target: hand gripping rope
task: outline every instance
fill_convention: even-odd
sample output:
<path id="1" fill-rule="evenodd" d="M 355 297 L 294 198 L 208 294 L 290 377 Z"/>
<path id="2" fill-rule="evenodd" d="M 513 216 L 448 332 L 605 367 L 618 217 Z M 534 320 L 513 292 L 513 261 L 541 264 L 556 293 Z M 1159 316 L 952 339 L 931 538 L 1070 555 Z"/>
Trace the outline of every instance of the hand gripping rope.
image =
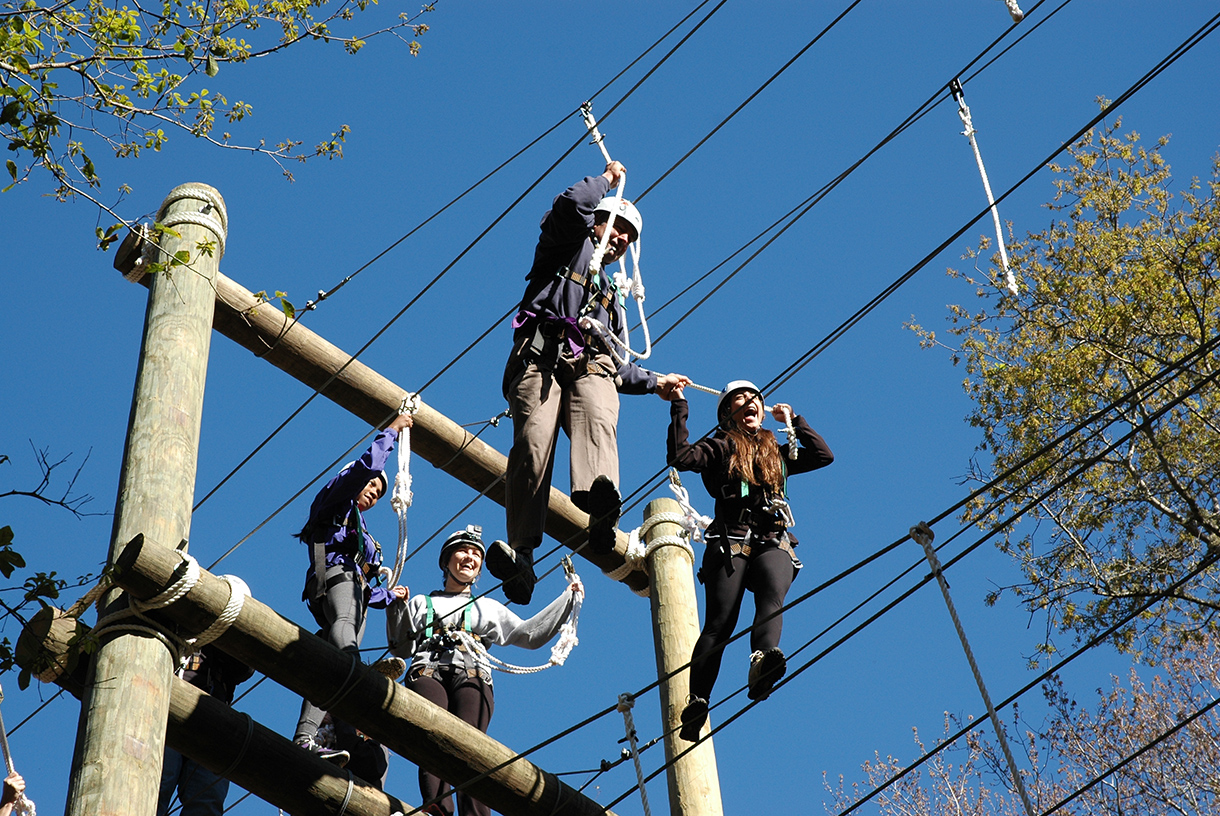
<path id="1" fill-rule="evenodd" d="M 394 482 L 391 505 L 397 514 L 399 523 L 398 542 L 394 567 L 390 570 L 383 566 L 381 570 L 388 589 L 397 585 L 403 570 L 408 552 L 407 519 L 407 511 L 413 502 L 412 481 L 409 468 L 411 454 L 410 427 L 399 430 L 398 449 L 398 471 Z M 419 406 L 419 395 L 409 393 L 403 398 L 398 414 L 416 414 Z"/>
<path id="2" fill-rule="evenodd" d="M 645 787 L 645 780 L 639 755 L 637 735 L 631 712 L 636 699 L 629 693 L 621 693 L 618 698 L 617 710 L 623 714 L 625 725 L 626 735 L 637 776 L 638 786 L 641 796 L 644 816 L 651 816 L 650 808 Z"/>
<path id="3" fill-rule="evenodd" d="M 994 223 L 999 251 L 1009 290 L 1014 296 L 1018 294 L 1017 282 L 1010 268 L 998 212 L 977 142 L 969 109 L 964 100 L 964 95 L 960 81 L 956 78 L 950 81 L 950 90 L 958 105 L 958 113 L 965 129 L 963 133 L 969 140 L 978 166 Z M 1020 21 L 1020 11 L 1018 8 L 1013 15 L 1015 21 Z M 1010 0 L 1010 10 L 1015 7 L 1015 0 Z"/>
<path id="4" fill-rule="evenodd" d="M 629 342 L 621 339 L 600 322 L 588 315 L 583 315 L 578 322 L 585 331 L 595 331 L 605 342 L 613 357 L 620 366 L 625 365 L 633 359 L 644 360 L 651 356 L 651 338 L 644 311 L 645 290 L 639 265 L 640 251 L 640 239 L 639 235 L 628 248 L 633 264 L 633 276 L 628 278 L 626 258 L 619 259 L 620 268 L 613 276 L 614 287 L 620 292 L 630 294 L 636 301 L 645 342 L 644 352 L 637 352 L 631 349 Z M 600 132 L 592 113 L 591 102 L 586 101 L 581 107 L 581 112 L 593 143 L 599 147 L 608 166 L 612 160 L 604 144 L 604 137 Z M 601 273 L 602 261 L 608 244 L 610 230 L 606 228 L 591 257 L 588 274 L 592 281 Z M 622 172 L 615 196 L 615 207 L 623 200 L 626 173 Z"/>
<path id="5" fill-rule="evenodd" d="M 1025 788 L 1022 777 L 1012 755 L 1004 732 L 972 652 L 962 625 L 950 596 L 948 583 L 943 576 L 943 570 L 933 546 L 934 534 L 925 521 L 909 529 L 910 537 L 923 548 L 926 558 L 940 588 L 961 643 L 991 720 L 1014 782 L 1028 816 L 1034 816 L 1034 810 Z"/>
<path id="6" fill-rule="evenodd" d="M 584 595 L 583 590 L 575 594 L 569 618 L 560 628 L 559 638 L 552 648 L 550 658 L 547 664 L 534 667 L 520 667 L 502 661 L 490 654 L 480 641 L 464 630 L 456 631 L 455 636 L 468 651 L 486 660 L 492 669 L 510 674 L 520 675 L 537 673 L 554 666 L 562 666 L 572 650 L 579 642 L 576 632 Z M 569 583 L 569 588 L 580 582 L 579 576 L 575 573 L 570 556 L 566 556 L 561 560 Z"/>
<path id="7" fill-rule="evenodd" d="M 785 410 L 785 427 L 782 429 L 786 436 L 786 440 L 789 446 L 788 457 L 791 461 L 797 460 L 799 451 L 799 441 L 794 427 L 792 414 L 790 410 Z M 692 382 L 687 387 L 717 396 L 722 392 L 718 390 L 700 385 Z M 774 407 L 763 405 L 763 411 L 770 413 L 774 411 Z"/>
<path id="8" fill-rule="evenodd" d="M 12 811 L 13 816 L 36 816 L 35 806 L 33 802 L 25 797 L 24 791 L 16 796 Z M 7 771 L 6 776 L 11 775 L 15 772 L 7 737 L 3 722 L 2 715 L 0 715 L 0 749 L 2 749 L 5 765 Z M 0 687 L 0 702 L 3 702 L 3 691 Z"/>

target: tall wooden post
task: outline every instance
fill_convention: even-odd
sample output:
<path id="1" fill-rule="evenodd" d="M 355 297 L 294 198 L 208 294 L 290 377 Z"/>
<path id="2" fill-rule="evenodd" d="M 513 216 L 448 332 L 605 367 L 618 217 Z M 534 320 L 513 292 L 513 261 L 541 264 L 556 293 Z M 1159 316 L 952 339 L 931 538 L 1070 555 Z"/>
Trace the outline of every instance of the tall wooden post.
<path id="1" fill-rule="evenodd" d="M 688 548 L 677 546 L 659 546 L 649 555 L 650 595 L 658 673 L 662 678 L 690 661 L 693 648 L 700 631 L 693 575 L 693 561 Z M 666 760 L 669 764 L 668 781 L 671 815 L 676 816 L 719 816 L 723 814 L 715 755 L 711 738 L 707 737 L 675 762 L 675 757 L 693 746 L 679 737 L 680 715 L 689 691 L 689 671 L 683 670 L 661 684 L 660 689 Z M 681 508 L 674 499 L 662 498 L 648 503 L 645 512 L 646 541 L 650 544 L 663 536 L 676 536 L 683 532 L 678 523 L 664 522 L 650 526 L 647 520 L 659 514 L 681 514 Z"/>
<path id="2" fill-rule="evenodd" d="M 204 184 L 189 184 L 175 188 L 162 204 L 157 220 L 179 235 L 163 234 L 159 261 L 168 268 L 152 277 L 141 352 L 117 499 L 108 564 L 114 564 L 124 545 L 140 532 L 160 541 L 177 542 L 188 539 L 204 387 L 215 299 L 212 285 L 224 246 L 227 218 L 219 192 Z M 114 629 L 101 635 L 101 645 L 92 662 L 82 706 L 68 796 L 67 816 L 150 816 L 156 811 L 173 666 L 167 646 L 151 635 Z M 100 605 L 99 620 L 127 605 L 126 599 L 118 589 L 106 593 Z M 170 269 L 170 259 L 185 250 L 191 260 Z M 209 241 L 214 249 L 209 255 L 198 244 Z"/>

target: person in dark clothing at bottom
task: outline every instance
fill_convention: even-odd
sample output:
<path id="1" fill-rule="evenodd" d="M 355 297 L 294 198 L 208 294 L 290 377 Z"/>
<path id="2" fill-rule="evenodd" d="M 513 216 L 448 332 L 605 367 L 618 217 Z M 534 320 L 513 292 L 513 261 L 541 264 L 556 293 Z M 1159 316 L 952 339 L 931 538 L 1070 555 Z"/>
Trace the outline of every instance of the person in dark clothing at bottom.
<path id="1" fill-rule="evenodd" d="M 181 816 L 220 816 L 224 810 L 224 804 L 230 784 L 229 780 L 167 746 L 166 746 L 156 816 L 166 816 L 176 789 L 181 803 Z M 187 659 L 179 674 L 181 678 L 225 703 L 232 704 L 237 685 L 249 679 L 254 672 L 249 666 L 211 645 L 206 645 Z"/>
<path id="2" fill-rule="evenodd" d="M 720 395 L 717 411 L 719 428 L 712 437 L 689 443 L 688 406 L 679 387 L 671 402 L 671 423 L 668 436 L 668 462 L 679 470 L 698 472 L 715 502 L 714 520 L 706 531 L 707 544 L 698 577 L 705 586 L 705 624 L 693 650 L 690 678 L 690 696 L 681 715 L 681 738 L 694 742 L 706 722 L 710 696 L 720 668 L 724 645 L 735 629 L 746 588 L 754 594 L 755 614 L 751 637 L 752 654 L 748 675 L 748 695 L 752 701 L 765 699 L 787 668 L 779 643 L 783 617 L 777 614 L 801 565 L 794 552 L 797 541 L 787 530 L 794 523 L 786 498 L 786 477 L 828 466 L 835 458 L 823 439 L 799 415 L 792 418 L 801 449 L 795 459 L 790 457 L 792 440 L 780 446 L 773 433 L 763 428 L 764 406 L 759 388 L 747 380 L 731 381 Z M 779 422 L 792 415 L 790 405 L 779 403 L 771 410 Z"/>

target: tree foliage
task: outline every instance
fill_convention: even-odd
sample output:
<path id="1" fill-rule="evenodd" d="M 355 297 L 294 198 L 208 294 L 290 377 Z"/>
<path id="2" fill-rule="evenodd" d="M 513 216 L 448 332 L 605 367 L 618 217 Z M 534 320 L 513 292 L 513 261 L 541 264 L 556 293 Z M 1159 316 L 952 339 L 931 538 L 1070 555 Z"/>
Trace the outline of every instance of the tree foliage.
<path id="1" fill-rule="evenodd" d="M 1015 710 L 1006 733 L 1022 771 L 1024 784 L 1038 814 L 1072 798 L 1055 813 L 1059 816 L 1126 816 L 1130 814 L 1200 816 L 1220 814 L 1220 746 L 1214 736 L 1220 728 L 1217 708 L 1195 716 L 1220 694 L 1220 642 L 1204 634 L 1169 657 L 1152 680 L 1144 680 L 1133 668 L 1125 682 L 1113 675 L 1108 689 L 1098 689 L 1092 704 L 1081 704 L 1055 678 L 1042 687 L 1048 711 L 1041 723 L 1031 724 Z M 981 724 L 956 744 L 942 747 L 918 769 L 901 777 L 856 813 L 878 813 L 882 816 L 1024 816 L 1025 812 L 987 724 Z M 828 813 L 843 814 L 868 792 L 896 776 L 904 767 L 898 759 L 879 756 L 863 765 L 866 781 L 849 786 L 842 778 L 826 788 L 831 796 Z M 958 730 L 958 721 L 946 714 L 945 734 Z M 915 739 L 921 755 L 926 748 L 916 731 Z"/>
<path id="2" fill-rule="evenodd" d="M 302 141 L 288 139 L 269 147 L 264 141 L 239 145 L 226 129 L 252 115 L 253 107 L 241 99 L 232 100 L 213 84 L 221 70 L 313 39 L 336 43 L 354 55 L 372 37 L 385 34 L 401 38 L 416 55 L 426 25 L 404 13 L 378 30 L 358 35 L 348 32 L 356 15 L 376 5 L 376 0 L 166 0 L 155 2 L 109 0 L 0 0 L 0 133 L 12 155 L 6 162 L 9 189 L 45 171 L 57 198 L 85 195 L 100 182 L 91 152 L 103 148 L 120 157 L 134 157 L 146 150 L 159 151 L 175 131 L 188 133 L 218 146 L 270 156 L 291 177 L 287 164 L 314 156 L 341 157 L 348 126 L 341 125 L 312 149 L 301 150 Z"/>
<path id="3" fill-rule="evenodd" d="M 1220 544 L 1220 395 L 1209 378 L 1218 371 L 1215 352 L 1203 355 L 1153 387 L 1140 390 L 1081 433 L 1044 451 L 1046 444 L 1220 334 L 1220 157 L 1214 160 L 1212 179 L 1176 186 L 1161 152 L 1167 137 L 1147 148 L 1136 133 L 1121 135 L 1119 121 L 1070 147 L 1071 164 L 1054 165 L 1053 221 L 1046 229 L 1009 244 L 1010 263 L 1021 284 L 1016 297 L 1004 290 L 997 257 L 986 265 L 987 239 L 971 254 L 974 270 L 949 272 L 975 286 L 976 306 L 950 305 L 950 346 L 916 324 L 925 345 L 949 347 L 966 372 L 964 387 L 975 404 L 968 420 L 983 433 L 979 450 L 990 456 L 989 463 L 971 462 L 970 477 L 984 483 L 1016 466 L 966 511 L 965 519 L 990 528 L 1017 512 L 1024 523 L 1003 530 L 999 545 L 1018 559 L 1025 581 L 1009 588 L 1031 609 L 1049 612 L 1045 649 L 1051 649 L 1056 630 L 1087 638 L 1174 582 Z M 1214 626 L 1220 598 L 1215 572 L 1209 569 L 1120 632 L 1119 647 L 1134 650 L 1170 647 L 1190 633 Z"/>

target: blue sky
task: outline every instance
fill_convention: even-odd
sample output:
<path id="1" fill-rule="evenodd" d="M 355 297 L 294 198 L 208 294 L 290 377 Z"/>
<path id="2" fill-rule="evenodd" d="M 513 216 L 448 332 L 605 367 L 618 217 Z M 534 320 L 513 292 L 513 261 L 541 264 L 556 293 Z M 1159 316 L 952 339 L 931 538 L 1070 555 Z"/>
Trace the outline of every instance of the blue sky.
<path id="1" fill-rule="evenodd" d="M 117 209 L 128 219 L 152 213 L 175 184 L 201 180 L 221 190 L 231 222 L 222 271 L 252 290 L 285 290 L 298 306 L 348 275 L 585 100 L 691 9 L 691 4 L 464 3 L 440 0 L 415 58 L 393 38 L 372 39 L 358 57 L 312 42 L 239 68 L 226 66 L 210 85 L 254 105 L 254 119 L 232 129 L 236 140 L 322 139 L 344 122 L 352 128 L 343 160 L 297 166 L 290 184 L 269 160 L 210 149 L 176 133 L 163 153 L 117 162 L 95 154 L 106 198 L 124 181 L 133 189 Z M 650 313 L 868 151 L 1012 23 L 998 0 L 913 4 L 875 0 L 861 4 L 643 200 L 643 265 Z M 805 569 L 792 589 L 796 596 L 958 501 L 978 436 L 963 420 L 970 407 L 946 353 L 920 350 L 904 320 L 942 328 L 947 304 L 968 301 L 973 293 L 944 274 L 991 224 L 983 220 L 774 395 L 797 407 L 837 453 L 834 466 L 791 482 Z M 953 104 L 945 102 L 885 147 L 659 344 L 650 363 L 714 386 L 741 377 L 767 382 L 974 216 L 986 200 Z M 7 270 L 0 322 L 4 422 L 0 430 L 0 491 L 37 483 L 32 446 L 86 465 L 76 485 L 99 514 L 112 511 L 140 340 L 146 290 L 124 282 L 93 244 L 98 212 L 86 202 L 56 203 L 34 181 L 0 196 Z M 982 705 L 938 592 L 929 586 L 731 725 L 716 740 L 726 812 L 821 807 L 820 774 L 856 780 L 873 753 L 913 759 L 912 727 L 931 740 L 945 714 L 976 715 Z M 1215 13 L 1213 4 L 1076 0 L 965 87 L 993 190 L 1005 191 L 1096 113 L 1095 97 L 1116 97 Z M 627 166 L 627 197 L 638 196 L 840 12 L 848 3 L 727 3 L 602 125 L 611 154 Z M 604 166 L 597 148 L 583 144 L 557 167 L 361 358 L 412 391 L 439 370 L 519 298 L 541 215 L 559 190 Z M 565 667 L 527 678 L 499 676 L 491 735 L 515 749 L 531 746 L 656 679 L 647 603 L 585 565 L 581 643 Z M 364 272 L 305 321 L 347 351 L 360 347 L 583 134 L 580 119 L 571 115 L 558 130 Z M 191 550 L 205 565 L 227 550 L 369 429 L 333 403 L 317 399 L 193 516 Z M 196 495 L 203 496 L 311 393 L 302 385 L 218 335 L 211 348 Z M 1208 172 L 1220 138 L 1219 41 L 1206 39 L 1123 107 L 1124 130 L 1173 137 L 1165 151 L 1179 187 Z M 983 594 L 1018 579 L 1011 562 L 983 547 L 951 572 L 952 590 L 994 699 L 1023 686 L 1043 625 L 1005 599 L 986 609 Z M 106 554 L 111 517 L 78 518 L 11 497 L 0 508 L 30 566 L 70 577 L 97 570 Z M 287 617 L 310 623 L 299 593 L 307 558 L 295 539 L 311 490 L 220 564 Z M 15 734 L 11 748 L 38 807 L 52 813 L 63 805 L 79 706 L 65 694 Z M 510 332 L 503 324 L 424 394 L 431 405 L 462 424 L 484 420 L 504 409 L 499 385 Z M 786 615 L 783 646 L 791 652 L 920 555 L 910 543 Z M 619 430 L 624 492 L 634 491 L 663 465 L 667 405 L 653 396 L 624 398 Z M 623 722 L 608 716 L 532 758 L 554 773 L 592 768 L 618 755 Z M 474 493 L 416 458 L 412 545 L 438 530 Z M 1049 224 L 1050 174 L 1044 169 L 1000 206 L 1018 236 Z M 265 725 L 290 735 L 299 700 L 269 681 L 238 704 Z M 1072 666 L 1064 681 L 1086 698 L 1126 663 L 1104 650 Z M 16 690 L 16 676 L 5 676 L 4 721 L 11 729 L 55 689 Z M 748 653 L 743 641 L 728 650 L 716 697 L 744 686 Z M 629 763 L 603 776 L 586 792 L 607 804 L 635 783 Z M 483 499 L 450 528 L 479 522 L 491 538 L 503 536 L 503 510 Z M 413 592 L 436 587 L 435 542 L 406 567 Z M 413 766 L 394 758 L 388 789 L 406 801 L 419 801 Z M 601 115 L 657 60 L 659 49 L 593 102 Z M 656 692 L 641 697 L 634 716 L 643 741 L 660 731 Z M 649 321 L 655 338 L 710 288 L 707 282 Z M 693 423 L 711 425 L 714 399 L 691 393 Z M 374 533 L 390 542 L 396 525 L 388 505 L 373 512 Z M 382 3 L 362 29 L 416 8 Z M 481 437 L 506 453 L 512 432 L 506 422 Z M 276 809 L 252 797 L 231 812 L 268 815 Z M 384 644 L 380 613 L 373 613 L 365 646 Z M 556 576 L 541 583 L 536 598 L 552 598 L 563 586 Z M 661 776 L 648 786 L 654 808 L 665 808 Z M 642 812 L 636 795 L 614 807 L 622 815 Z M 1059 5 L 1048 1 L 1009 40 Z M 663 762 L 657 748 L 643 755 L 646 772 Z M 567 488 L 563 450 L 555 483 Z M 711 500 L 691 490 L 705 513 Z"/>

